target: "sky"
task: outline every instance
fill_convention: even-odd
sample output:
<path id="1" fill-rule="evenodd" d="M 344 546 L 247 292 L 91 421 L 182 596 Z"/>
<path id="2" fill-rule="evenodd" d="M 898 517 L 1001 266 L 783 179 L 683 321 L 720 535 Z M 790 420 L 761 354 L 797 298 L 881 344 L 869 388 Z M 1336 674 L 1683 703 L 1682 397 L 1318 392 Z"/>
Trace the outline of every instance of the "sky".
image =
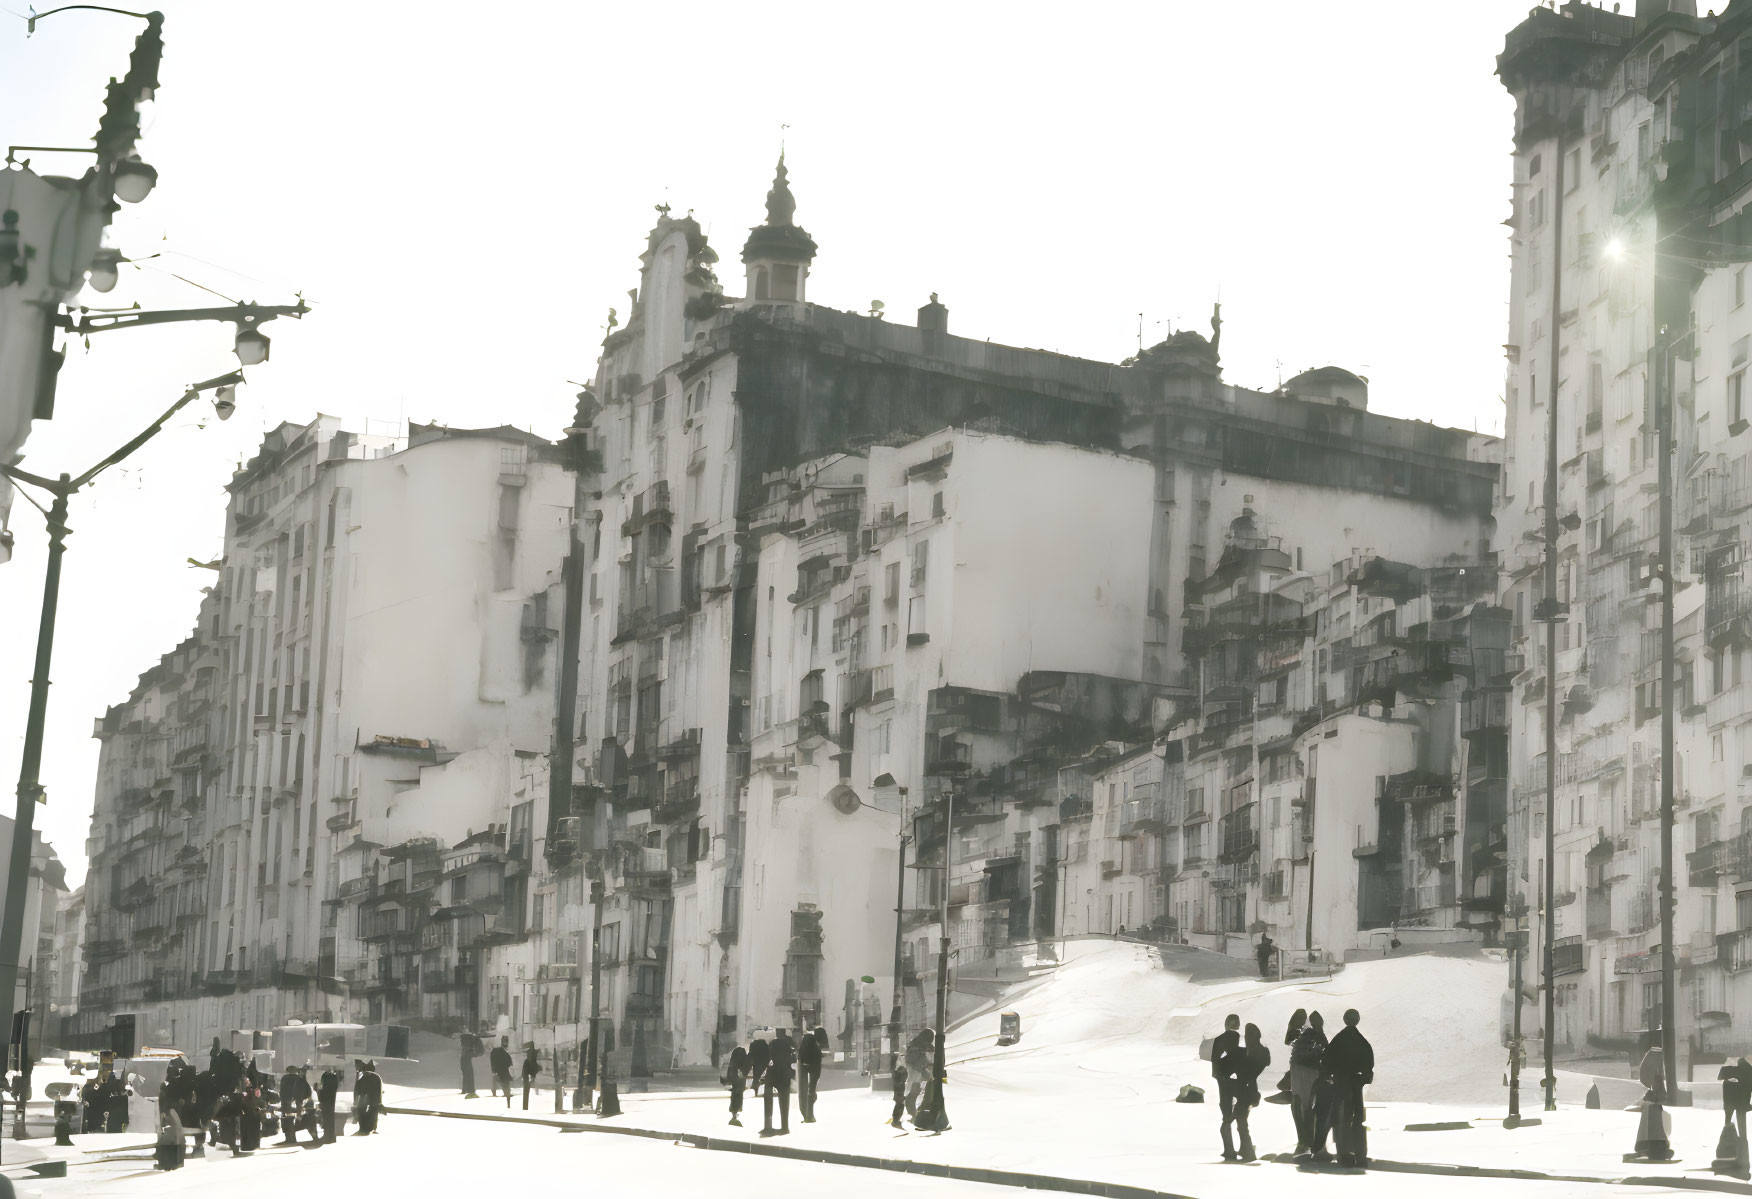
<path id="1" fill-rule="evenodd" d="M 221 553 L 226 482 L 270 427 L 328 412 L 362 431 L 391 432 L 408 419 L 469 426 L 511 424 L 557 438 L 594 363 L 611 306 L 624 313 L 657 204 L 695 213 L 718 251 L 725 290 L 742 294 L 739 248 L 762 208 L 782 141 L 801 223 L 821 246 L 809 283 L 814 303 L 863 312 L 877 299 L 898 322 L 939 292 L 955 334 L 1118 362 L 1186 326 L 1208 333 L 1212 303 L 1222 301 L 1225 379 L 1265 390 L 1304 368 L 1336 363 L 1369 377 L 1374 410 L 1469 429 L 1501 431 L 1513 102 L 1494 77 L 1494 58 L 1528 0 L 1435 4 L 1388 0 L 1169 0 L 1152 4 L 910 3 L 871 5 L 366 2 L 342 7 L 244 0 L 163 0 L 165 51 L 158 97 L 145 109 L 140 154 L 160 172 L 153 195 L 117 215 L 109 241 L 138 262 L 97 305 L 183 308 L 240 300 L 313 305 L 307 318 L 273 321 L 271 361 L 251 369 L 228 424 L 198 406 L 72 504 L 37 823 L 79 880 L 99 752 L 91 724 L 192 627 L 207 562 Z M 234 368 L 229 325 L 186 324 L 105 333 L 69 350 L 53 421 L 36 424 L 23 465 L 40 473 L 81 472 L 149 422 L 190 383 Z M 63 12 L 26 37 L 23 0 L 0 0 L 0 133 L 9 144 L 90 145 L 109 77 L 123 74 L 140 22 L 100 12 Z M 0 775 L 10 796 L 23 737 L 46 544 L 41 517 L 20 500 L 13 505 L 14 559 L 0 568 Z M 78 174 L 83 156 L 30 154 L 39 172 Z"/>

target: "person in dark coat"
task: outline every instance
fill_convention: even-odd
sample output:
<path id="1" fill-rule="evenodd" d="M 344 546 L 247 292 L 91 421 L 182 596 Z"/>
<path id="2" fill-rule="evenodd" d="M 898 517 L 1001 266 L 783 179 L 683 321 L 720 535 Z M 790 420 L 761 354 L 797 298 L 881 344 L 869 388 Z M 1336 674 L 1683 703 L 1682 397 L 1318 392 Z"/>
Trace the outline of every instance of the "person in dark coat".
<path id="1" fill-rule="evenodd" d="M 526 1055 L 521 1067 L 521 1078 L 523 1085 L 523 1110 L 528 1111 L 531 1090 L 541 1070 L 536 1048 L 534 1042 L 528 1042 L 525 1047 Z"/>
<path id="2" fill-rule="evenodd" d="M 920 1096 L 934 1066 L 935 1035 L 932 1029 L 924 1028 L 910 1041 L 906 1049 L 905 1062 L 907 1074 L 906 1107 L 909 1116 L 916 1116 Z"/>
<path id="3" fill-rule="evenodd" d="M 316 1090 L 317 1100 L 321 1115 L 322 1135 L 324 1144 L 333 1144 L 338 1133 L 339 1127 L 336 1110 L 338 1091 L 343 1080 L 343 1072 L 338 1068 L 330 1066 L 320 1077 Z"/>
<path id="4" fill-rule="evenodd" d="M 791 1038 L 788 1030 L 780 1028 L 769 1047 L 770 1059 L 766 1073 L 766 1086 L 764 1093 L 765 1127 L 761 1136 L 788 1135 L 788 1121 L 791 1090 L 797 1061 L 796 1044 Z M 771 1111 L 775 1096 L 778 1100 L 781 1125 L 777 1130 L 771 1128 Z"/>
<path id="5" fill-rule="evenodd" d="M 99 1077 L 91 1077 L 86 1080 L 80 1090 L 81 1116 L 80 1130 L 82 1134 L 102 1131 L 107 1113 L 108 1096 Z"/>
<path id="6" fill-rule="evenodd" d="M 206 1134 L 207 1144 L 217 1145 L 219 1141 L 215 1114 L 222 1092 L 213 1070 L 209 1068 L 195 1075 L 194 1082 L 197 1126 Z"/>
<path id="7" fill-rule="evenodd" d="M 359 1063 L 354 1092 L 354 1107 L 358 1128 L 356 1135 L 369 1135 L 376 1131 L 382 1103 L 382 1081 L 376 1070 L 375 1061 Z"/>
<path id="8" fill-rule="evenodd" d="M 803 1123 L 814 1123 L 814 1105 L 819 1079 L 822 1071 L 824 1053 L 828 1050 L 829 1042 L 828 1035 L 823 1027 L 818 1027 L 804 1035 L 797 1048 L 798 1062 L 798 1106 Z"/>
<path id="9" fill-rule="evenodd" d="M 1262 933 L 1260 942 L 1256 948 L 1255 954 L 1259 967 L 1259 971 L 1262 978 L 1269 977 L 1270 967 L 1276 947 L 1267 934 Z"/>
<path id="10" fill-rule="evenodd" d="M 892 1127 L 903 1128 L 902 1116 L 906 1109 L 909 1070 L 905 1062 L 896 1062 L 891 1081 L 894 1104 L 889 1123 Z"/>
<path id="11" fill-rule="evenodd" d="M 741 1127 L 740 1114 L 743 1108 L 743 1101 L 749 1069 L 749 1052 L 743 1047 L 737 1044 L 731 1051 L 726 1070 L 725 1077 L 730 1090 L 730 1099 L 729 1106 L 730 1116 L 729 1125 Z"/>
<path id="12" fill-rule="evenodd" d="M 1362 1166 L 1367 1164 L 1366 1128 L 1364 1122 L 1363 1087 L 1372 1083 L 1374 1063 L 1372 1047 L 1357 1028 L 1361 1017 L 1354 1008 L 1344 1014 L 1345 1027 L 1333 1037 L 1323 1056 L 1321 1069 L 1324 1077 L 1331 1080 L 1333 1109 L 1331 1118 L 1338 1163 L 1344 1166 Z"/>
<path id="13" fill-rule="evenodd" d="M 224 1144 L 234 1155 L 240 1152 L 239 1145 L 245 1111 L 244 1096 L 240 1091 L 227 1091 L 217 1099 L 213 1114 L 216 1126 L 215 1144 Z"/>
<path id="14" fill-rule="evenodd" d="M 1240 1104 L 1241 1088 L 1239 1077 L 1244 1061 L 1238 1015 L 1232 1014 L 1225 1017 L 1224 1030 L 1213 1042 L 1211 1057 L 1212 1074 L 1217 1083 L 1221 1121 L 1220 1132 L 1223 1145 L 1223 1160 L 1231 1162 L 1237 1160 L 1231 1129 L 1236 1120 L 1236 1109 Z M 1250 1148 L 1243 1123 L 1243 1145 Z M 1245 1120 L 1244 1109 L 1240 1119 Z"/>
<path id="15" fill-rule="evenodd" d="M 281 1079 L 279 1091 L 283 1144 L 291 1145 L 297 1143 L 297 1131 L 312 1100 L 312 1090 L 306 1076 L 306 1066 L 289 1066 Z"/>
<path id="16" fill-rule="evenodd" d="M 749 1049 L 749 1087 L 758 1095 L 763 1094 L 766 1083 L 766 1076 L 771 1060 L 771 1045 L 766 1039 L 756 1036 L 751 1041 Z M 769 1101 L 765 1106 L 765 1126 L 761 1135 L 766 1136 L 771 1135 L 771 1106 Z"/>
<path id="17" fill-rule="evenodd" d="M 494 1047 L 489 1056 L 489 1064 L 492 1077 L 493 1094 L 497 1096 L 502 1088 L 507 1104 L 507 1108 L 511 1107 L 512 1091 L 512 1075 L 513 1061 L 508 1047 L 509 1037 L 502 1037 L 499 1045 Z"/>
<path id="18" fill-rule="evenodd" d="M 474 1059 L 485 1052 L 485 1047 L 479 1036 L 465 1029 L 460 1037 L 460 1066 L 462 1078 L 462 1096 L 470 1099 L 477 1098 L 474 1068 Z"/>
<path id="19" fill-rule="evenodd" d="M 1323 1058 L 1327 1045 L 1321 1013 L 1314 1011 L 1307 1014 L 1307 1022 L 1296 1035 L 1290 1051 L 1292 1110 L 1298 1133 L 1297 1156 L 1310 1155 L 1317 1160 L 1331 1160 L 1325 1148 L 1326 1133 L 1320 1105 L 1319 1085 Z"/>
<path id="20" fill-rule="evenodd" d="M 239 1093 L 239 1107 L 237 1144 L 241 1152 L 249 1153 L 260 1149 L 263 1121 L 266 1111 L 259 1089 L 253 1083 L 247 1082 Z"/>
<path id="21" fill-rule="evenodd" d="M 1253 1161 L 1257 1156 L 1250 1135 L 1249 1112 L 1261 1102 L 1259 1078 L 1270 1065 L 1271 1059 L 1270 1051 L 1263 1045 L 1260 1031 L 1256 1025 L 1250 1023 L 1245 1026 L 1243 1044 L 1235 1060 L 1235 1076 L 1239 1091 L 1235 1117 L 1240 1143 L 1239 1153 L 1242 1161 Z"/>

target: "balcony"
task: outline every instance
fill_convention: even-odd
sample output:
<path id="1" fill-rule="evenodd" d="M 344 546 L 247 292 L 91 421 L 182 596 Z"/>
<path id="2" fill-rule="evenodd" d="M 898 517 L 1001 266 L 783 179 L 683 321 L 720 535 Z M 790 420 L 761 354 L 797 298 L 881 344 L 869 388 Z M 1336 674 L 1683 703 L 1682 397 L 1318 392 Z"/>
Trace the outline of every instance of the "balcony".
<path id="1" fill-rule="evenodd" d="M 655 805 L 653 815 L 657 820 L 667 822 L 681 819 L 698 809 L 700 800 L 697 777 L 689 776 L 669 782 L 663 790 L 661 800 Z"/>
<path id="2" fill-rule="evenodd" d="M 1492 690 L 1469 691 L 1462 703 L 1462 736 L 1470 737 L 1493 733 L 1506 733 L 1509 726 L 1510 693 L 1506 690 Z"/>
<path id="3" fill-rule="evenodd" d="M 1220 860 L 1225 863 L 1241 861 L 1255 854 L 1259 847 L 1259 831 L 1250 819 L 1236 823 L 1224 820 L 1222 830 L 1222 846 Z"/>
<path id="4" fill-rule="evenodd" d="M 1581 936 L 1572 936 L 1555 940 L 1552 945 L 1553 961 L 1552 970 L 1554 975 L 1562 975 L 1580 973 L 1584 967 L 1584 947 Z"/>
<path id="5" fill-rule="evenodd" d="M 1743 929 L 1717 936 L 1717 959 L 1729 973 L 1739 973 L 1752 967 L 1752 929 Z"/>
<path id="6" fill-rule="evenodd" d="M 238 972 L 230 969 L 222 969 L 208 971 L 202 981 L 202 988 L 208 996 L 219 996 L 229 994 L 236 990 L 239 980 Z"/>
<path id="7" fill-rule="evenodd" d="M 1694 887 L 1713 887 L 1730 866 L 1729 842 L 1718 840 L 1706 844 L 1686 856 L 1690 885 Z"/>

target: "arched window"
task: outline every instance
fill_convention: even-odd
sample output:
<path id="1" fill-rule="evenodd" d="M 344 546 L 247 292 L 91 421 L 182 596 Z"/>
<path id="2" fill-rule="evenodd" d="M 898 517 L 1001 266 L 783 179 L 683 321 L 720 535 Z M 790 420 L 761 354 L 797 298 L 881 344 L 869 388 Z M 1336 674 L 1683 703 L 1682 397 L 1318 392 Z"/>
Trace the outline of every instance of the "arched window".
<path id="1" fill-rule="evenodd" d="M 766 267 L 757 267 L 754 274 L 754 293 L 753 298 L 757 300 L 764 300 L 769 298 L 768 278 Z"/>

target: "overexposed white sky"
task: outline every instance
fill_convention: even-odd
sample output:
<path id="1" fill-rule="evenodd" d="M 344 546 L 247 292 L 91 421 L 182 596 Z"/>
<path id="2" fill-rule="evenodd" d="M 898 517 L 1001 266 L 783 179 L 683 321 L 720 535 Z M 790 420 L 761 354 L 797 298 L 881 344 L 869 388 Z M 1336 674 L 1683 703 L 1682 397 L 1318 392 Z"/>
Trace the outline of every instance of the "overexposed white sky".
<path id="1" fill-rule="evenodd" d="M 370 2 L 331 6 L 243 0 L 161 0 L 166 47 L 158 99 L 146 109 L 141 155 L 160 170 L 156 192 L 118 215 L 110 241 L 144 263 L 93 304 L 193 308 L 229 298 L 288 304 L 300 290 L 316 310 L 302 322 L 273 321 L 271 362 L 251 369 L 234 419 L 221 426 L 198 408 L 74 503 L 63 584 L 38 824 L 79 879 L 98 754 L 91 723 L 191 629 L 206 561 L 221 551 L 225 482 L 270 426 L 325 411 L 381 433 L 408 419 L 480 426 L 510 423 L 557 437 L 595 360 L 609 306 L 625 310 L 656 203 L 695 213 L 716 246 L 726 290 L 741 294 L 740 244 L 762 211 L 782 133 L 801 223 L 819 243 L 811 300 L 860 312 L 877 298 L 902 322 L 935 290 L 949 307 L 951 332 L 1117 362 L 1170 328 L 1207 328 L 1212 301 L 1223 300 L 1225 378 L 1263 389 L 1306 367 L 1335 363 L 1368 375 L 1375 410 L 1467 428 L 1501 430 L 1512 102 L 1492 74 L 1505 32 L 1526 15 L 1528 0 L 1435 5 L 1394 0 L 1215 0 L 1142 4 L 892 3 L 881 5 Z M 80 472 L 167 407 L 186 384 L 234 368 L 228 325 L 181 325 L 108 333 L 68 352 L 54 421 L 36 425 L 25 465 L 42 473 Z M 24 0 L 0 0 L 0 135 L 10 144 L 89 145 L 110 77 L 123 75 L 140 22 L 97 12 L 62 13 L 25 38 Z M 0 568 L 0 784 L 10 797 L 22 744 L 45 547 L 41 517 L 14 503 L 15 559 Z M 40 172 L 78 174 L 85 156 L 35 154 Z"/>

